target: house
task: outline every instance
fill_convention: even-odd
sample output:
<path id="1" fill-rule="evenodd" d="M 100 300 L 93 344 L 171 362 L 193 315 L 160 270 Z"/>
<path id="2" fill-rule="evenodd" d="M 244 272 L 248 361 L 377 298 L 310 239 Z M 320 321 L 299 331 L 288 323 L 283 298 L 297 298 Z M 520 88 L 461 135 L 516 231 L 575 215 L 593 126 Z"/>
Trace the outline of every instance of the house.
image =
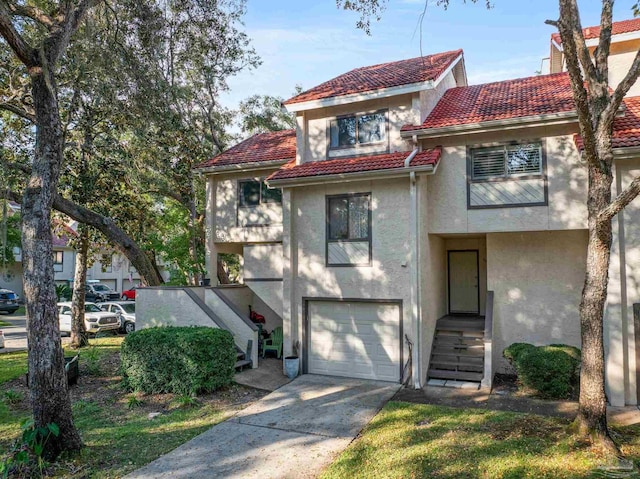
<path id="1" fill-rule="evenodd" d="M 577 118 L 558 36 L 551 37 L 551 72 L 546 75 L 468 86 L 462 49 L 355 69 L 288 99 L 283 106 L 296 115 L 296 129 L 258 135 L 201 164 L 198 169 L 207 179 L 207 250 L 209 275 L 215 284 L 217 254 L 234 252 L 242 257 L 244 286 L 229 288 L 220 286 L 194 291 L 147 290 L 142 297 L 146 324 L 204 324 L 243 329 L 235 341 L 238 347 L 257 337 L 246 320 L 245 306 L 253 301 L 273 313 L 270 326 L 283 325 L 285 356 L 299 345 L 303 372 L 401 382 L 410 355 L 414 387 L 445 379 L 475 381 L 490 387 L 494 374 L 508 369 L 501 352 L 513 342 L 580 344 L 579 304 L 585 273 L 587 238 L 587 176 L 580 150 Z M 639 339 L 634 331 L 633 304 L 640 302 L 640 200 L 635 200 L 616 220 L 605 323 L 607 396 L 612 405 L 637 404 L 640 385 L 636 363 Z M 615 123 L 616 181 L 614 195 L 640 172 L 640 97 L 628 96 Z M 640 20 L 615 23 L 611 56 L 610 83 L 614 88 L 640 46 Z M 590 48 L 594 48 L 595 29 L 585 29 Z"/>

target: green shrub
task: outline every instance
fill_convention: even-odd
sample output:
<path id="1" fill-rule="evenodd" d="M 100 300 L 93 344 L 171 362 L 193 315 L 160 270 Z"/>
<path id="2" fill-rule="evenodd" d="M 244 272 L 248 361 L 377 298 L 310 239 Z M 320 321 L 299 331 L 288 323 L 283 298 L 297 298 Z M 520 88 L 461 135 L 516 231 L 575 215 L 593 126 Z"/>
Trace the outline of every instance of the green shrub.
<path id="1" fill-rule="evenodd" d="M 230 384 L 233 378 L 236 355 L 233 337 L 228 331 L 206 327 L 164 327 L 145 329 L 128 334 L 121 345 L 121 365 L 123 380 L 130 390 L 147 393 L 163 393 L 194 394 L 211 391 Z"/>
<path id="2" fill-rule="evenodd" d="M 504 350 L 503 354 L 515 368 L 520 382 L 526 387 L 544 397 L 561 399 L 569 397 L 578 387 L 580 356 L 580 350 L 574 347 L 565 345 L 555 345 L 537 347 L 526 343 L 515 343 Z"/>

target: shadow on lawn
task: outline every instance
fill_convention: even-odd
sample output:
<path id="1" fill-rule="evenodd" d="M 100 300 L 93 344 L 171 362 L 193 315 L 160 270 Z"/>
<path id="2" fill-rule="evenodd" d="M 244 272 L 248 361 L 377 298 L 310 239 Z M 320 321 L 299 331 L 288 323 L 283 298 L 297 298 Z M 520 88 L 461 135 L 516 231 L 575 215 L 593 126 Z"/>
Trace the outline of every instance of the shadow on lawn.
<path id="1" fill-rule="evenodd" d="M 552 418 L 506 412 L 455 409 L 443 407 L 390 402 L 326 473 L 322 478 L 358 477 L 396 478 L 413 477 L 458 479 L 463 478 L 584 478 L 599 477 L 597 469 L 603 462 L 603 458 L 585 441 L 581 441 L 567 432 L 569 421 L 561 418 Z M 637 443 L 634 449 L 626 452 L 636 455 L 632 459 L 638 459 Z"/>

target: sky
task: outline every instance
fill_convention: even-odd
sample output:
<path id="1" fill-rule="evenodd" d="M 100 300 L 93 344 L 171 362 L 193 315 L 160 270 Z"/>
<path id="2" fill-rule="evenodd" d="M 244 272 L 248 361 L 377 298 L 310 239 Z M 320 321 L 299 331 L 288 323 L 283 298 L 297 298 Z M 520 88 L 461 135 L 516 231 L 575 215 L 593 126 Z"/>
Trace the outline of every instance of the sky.
<path id="1" fill-rule="evenodd" d="M 287 99 L 292 96 L 296 85 L 307 89 L 357 67 L 416 57 L 426 54 L 463 48 L 469 84 L 476 84 L 534 75 L 538 69 L 548 73 L 548 62 L 542 65 L 542 59 L 549 56 L 550 36 L 555 30 L 543 21 L 558 18 L 558 0 L 493 0 L 493 8 L 487 11 L 484 0 L 474 3 L 452 0 L 448 11 L 436 5 L 434 0 L 430 0 L 422 27 L 422 41 L 418 21 L 425 0 L 390 0 L 381 21 L 372 24 L 370 36 L 355 27 L 359 14 L 336 9 L 336 0 L 248 0 L 244 27 L 263 63 L 257 69 L 243 72 L 229 81 L 230 91 L 221 98 L 224 105 L 235 108 L 239 101 L 254 94 L 269 94 Z M 582 26 L 598 25 L 601 2 L 597 0 L 580 0 Z M 618 0 L 615 5 L 614 20 L 631 19 L 631 6 L 637 0 Z"/>

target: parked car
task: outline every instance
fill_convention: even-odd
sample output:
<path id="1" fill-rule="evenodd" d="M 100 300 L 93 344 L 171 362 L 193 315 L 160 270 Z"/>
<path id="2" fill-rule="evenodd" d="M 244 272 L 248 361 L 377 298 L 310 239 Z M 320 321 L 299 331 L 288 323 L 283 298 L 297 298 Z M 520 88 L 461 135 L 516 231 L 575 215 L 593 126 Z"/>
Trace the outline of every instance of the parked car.
<path id="1" fill-rule="evenodd" d="M 128 334 L 135 331 L 135 302 L 131 301 L 121 301 L 119 302 L 113 302 L 101 303 L 100 308 L 104 311 L 114 313 L 119 316 L 120 324 L 120 331 Z"/>
<path id="2" fill-rule="evenodd" d="M 16 293 L 10 290 L 6 289 L 0 289 L 0 312 L 5 312 L 9 314 L 15 313 L 15 312 L 19 307 L 18 301 L 19 297 Z"/>
<path id="3" fill-rule="evenodd" d="M 102 311 L 99 306 L 88 301 L 85 305 L 85 327 L 87 332 L 95 334 L 102 331 L 113 330 L 118 330 L 120 326 L 119 317 L 114 313 Z M 60 331 L 70 333 L 72 324 L 72 302 L 61 302 L 57 304 L 58 308 Z"/>
<path id="4" fill-rule="evenodd" d="M 116 291 L 114 291 L 105 284 L 97 281 L 88 281 L 85 287 L 85 297 L 86 301 L 93 302 L 109 301 L 118 300 L 120 296 Z"/>
<path id="5" fill-rule="evenodd" d="M 136 291 L 139 287 L 139 285 L 136 285 L 131 288 L 122 292 L 121 300 L 124 301 L 135 301 L 136 297 Z"/>

